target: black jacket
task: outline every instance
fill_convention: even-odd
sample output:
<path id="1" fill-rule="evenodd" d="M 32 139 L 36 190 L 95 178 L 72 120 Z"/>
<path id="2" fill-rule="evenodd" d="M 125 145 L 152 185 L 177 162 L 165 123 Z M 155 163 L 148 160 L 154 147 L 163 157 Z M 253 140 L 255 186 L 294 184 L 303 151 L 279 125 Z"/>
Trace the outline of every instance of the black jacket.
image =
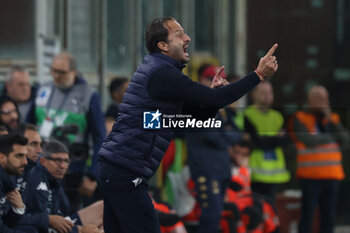
<path id="1" fill-rule="evenodd" d="M 15 227 L 22 216 L 23 215 L 16 214 L 12 209 L 12 203 L 8 201 L 5 197 L 6 194 L 14 190 L 15 190 L 15 186 L 2 167 L 0 165 L 0 232 L 3 233 L 23 233 L 22 231 L 16 230 L 13 228 Z"/>
<path id="2" fill-rule="evenodd" d="M 27 209 L 26 213 L 20 221 L 20 225 L 31 225 L 37 228 L 39 232 L 45 233 L 48 232 L 49 226 L 49 215 L 54 215 L 67 216 L 67 211 L 69 208 L 69 203 L 61 185 L 61 181 L 52 176 L 46 168 L 39 163 L 30 171 L 29 177 L 28 175 L 27 191 L 24 198 Z M 75 227 L 71 232 L 76 232 L 77 230 Z"/>

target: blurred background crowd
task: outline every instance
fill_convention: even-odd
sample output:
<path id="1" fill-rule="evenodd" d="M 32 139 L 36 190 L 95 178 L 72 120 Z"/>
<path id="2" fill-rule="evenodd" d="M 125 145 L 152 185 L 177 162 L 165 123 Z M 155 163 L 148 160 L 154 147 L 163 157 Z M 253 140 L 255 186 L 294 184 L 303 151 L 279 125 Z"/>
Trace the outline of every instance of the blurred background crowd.
<path id="1" fill-rule="evenodd" d="M 112 127 L 130 78 L 146 53 L 144 33 L 146 25 L 154 18 L 168 15 L 176 17 L 192 40 L 189 47 L 191 59 L 184 72 L 195 81 L 208 85 L 216 72 L 217 66 L 224 64 L 228 81 L 233 82 L 254 69 L 259 60 L 274 43 L 279 44 L 276 54 L 280 66 L 274 77 L 258 86 L 250 95 L 219 111 L 217 116 L 224 124 L 222 132 L 203 132 L 179 134 L 171 143 L 160 168 L 151 182 L 151 192 L 159 211 L 165 227 L 162 232 L 176 232 L 174 224 L 181 219 L 188 232 L 196 232 L 201 222 L 215 217 L 205 215 L 203 209 L 213 208 L 209 212 L 221 211 L 214 197 L 217 191 L 224 195 L 225 202 L 235 204 L 223 206 L 230 213 L 222 213 L 221 228 L 223 232 L 248 232 L 256 229 L 265 232 L 297 232 L 302 214 L 302 195 L 306 196 L 309 179 L 336 180 L 331 189 L 335 190 L 334 197 L 324 197 L 335 201 L 329 204 L 336 206 L 335 223 L 344 226 L 350 221 L 349 180 L 349 148 L 342 147 L 348 143 L 349 115 L 349 101 L 350 69 L 349 62 L 350 46 L 347 42 L 350 35 L 350 2 L 343 0 L 329 1 L 325 0 L 269 1 L 246 0 L 35 0 L 2 2 L 0 10 L 0 79 L 2 87 L 2 96 L 0 100 L 0 122 L 6 132 L 17 131 L 25 123 L 32 123 L 43 141 L 55 139 L 61 142 L 69 149 L 70 163 L 63 184 L 65 193 L 71 204 L 68 213 L 72 213 L 101 199 L 95 179 L 98 148 Z M 339 169 L 328 173 L 337 175 L 309 177 L 309 171 L 300 171 L 301 165 L 301 155 L 316 145 L 323 145 L 336 141 L 343 156 L 338 155 Z M 301 113 L 317 108 L 322 109 L 315 116 L 317 129 L 309 128 L 309 118 Z M 318 223 L 324 221 L 320 207 L 315 214 L 313 232 L 319 232 Z M 264 170 L 272 168 L 266 161 L 275 161 L 273 177 L 265 174 Z M 226 167 L 229 173 L 228 192 L 219 190 L 227 179 Z M 316 133 L 326 135 L 325 139 L 305 137 Z M 333 124 L 342 127 L 329 129 L 324 117 Z M 239 228 L 238 214 L 245 227 Z M 311 214 L 304 212 L 304 216 L 309 215 L 312 222 L 314 203 Z M 230 226 L 230 218 L 235 218 L 234 227 Z M 172 213 L 168 207 L 177 211 L 176 217 Z M 246 178 L 233 180 L 238 175 Z M 240 194 L 249 198 L 242 201 Z M 309 200 L 318 199 L 309 194 Z M 161 206 L 164 201 L 168 206 Z M 250 209 L 246 206 L 256 206 Z"/>

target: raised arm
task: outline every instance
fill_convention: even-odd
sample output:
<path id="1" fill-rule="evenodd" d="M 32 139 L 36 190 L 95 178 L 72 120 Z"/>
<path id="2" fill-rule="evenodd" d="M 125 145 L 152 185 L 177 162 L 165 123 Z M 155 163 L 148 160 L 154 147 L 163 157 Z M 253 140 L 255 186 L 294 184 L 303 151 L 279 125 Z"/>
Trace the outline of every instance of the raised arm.
<path id="1" fill-rule="evenodd" d="M 278 67 L 276 58 L 273 54 L 277 47 L 276 43 L 270 50 L 260 61 L 257 70 L 249 74 L 245 77 L 235 82 L 225 86 L 217 88 L 210 88 L 193 81 L 179 70 L 173 67 L 166 67 L 155 72 L 152 76 L 149 83 L 148 90 L 152 98 L 162 101 L 182 101 L 189 105 L 206 107 L 221 108 L 239 99 L 258 84 L 263 78 L 272 76 L 276 71 Z M 223 67 L 221 67 L 218 72 L 213 81 L 212 87 L 216 87 L 225 84 L 219 73 L 223 71 Z"/>

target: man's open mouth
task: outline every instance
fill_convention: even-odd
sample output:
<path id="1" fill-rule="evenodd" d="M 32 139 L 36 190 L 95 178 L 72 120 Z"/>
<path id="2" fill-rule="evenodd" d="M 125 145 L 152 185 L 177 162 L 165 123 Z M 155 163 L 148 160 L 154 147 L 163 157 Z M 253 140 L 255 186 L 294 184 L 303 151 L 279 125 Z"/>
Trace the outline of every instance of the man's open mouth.
<path id="1" fill-rule="evenodd" d="M 188 45 L 186 45 L 188 44 L 184 45 L 183 50 L 187 57 L 188 55 L 189 57 L 188 50 Z"/>

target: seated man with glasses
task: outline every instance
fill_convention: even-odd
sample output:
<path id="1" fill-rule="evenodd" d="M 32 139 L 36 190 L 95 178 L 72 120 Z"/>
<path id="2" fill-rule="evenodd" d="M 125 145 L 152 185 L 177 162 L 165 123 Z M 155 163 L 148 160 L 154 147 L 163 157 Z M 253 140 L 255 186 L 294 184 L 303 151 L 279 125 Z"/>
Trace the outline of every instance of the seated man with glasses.
<path id="1" fill-rule="evenodd" d="M 80 232 L 84 233 L 95 232 L 99 232 L 98 227 L 102 226 L 103 205 L 102 201 L 98 202 L 81 210 L 76 213 L 69 215 L 68 211 L 69 207 L 69 203 L 62 187 L 61 182 L 67 171 L 70 163 L 69 152 L 65 145 L 57 141 L 48 141 L 43 147 L 42 155 L 37 165 L 30 171 L 27 190 L 25 194 L 25 202 L 29 214 L 25 215 L 20 223 L 25 225 L 29 224 L 36 227 L 39 232 Z"/>

